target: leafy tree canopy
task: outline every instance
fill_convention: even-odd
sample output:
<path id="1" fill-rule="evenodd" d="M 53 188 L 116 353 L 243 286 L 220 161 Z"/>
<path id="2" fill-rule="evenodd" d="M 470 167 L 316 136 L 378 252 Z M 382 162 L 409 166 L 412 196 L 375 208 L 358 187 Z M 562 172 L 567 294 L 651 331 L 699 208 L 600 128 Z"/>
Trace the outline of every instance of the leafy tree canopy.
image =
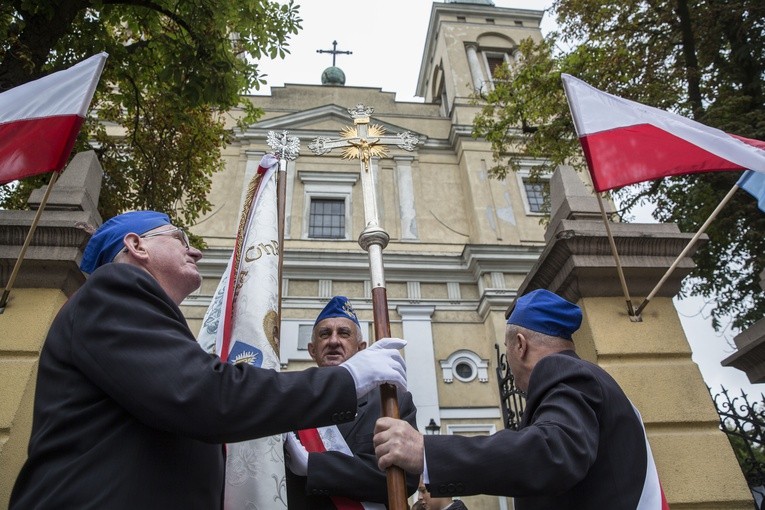
<path id="1" fill-rule="evenodd" d="M 556 0 L 553 7 L 559 29 L 537 45 L 527 39 L 518 46 L 523 59 L 511 69 L 501 66 L 495 73 L 495 88 L 475 99 L 483 108 L 474 121 L 474 135 L 491 141 L 495 165 L 490 171 L 497 179 L 516 169 L 523 154 L 545 159 L 550 165 L 539 170 L 546 171 L 564 162 L 586 170 L 563 91 L 560 74 L 564 72 L 578 77 L 600 89 L 622 97 L 684 115 L 727 132 L 765 141 L 765 4 L 759 0 L 662 0 L 656 1 Z M 759 285 L 759 275 L 765 268 L 765 217 L 749 194 L 738 191 L 707 230 L 710 241 L 694 256 L 698 266 L 686 281 L 682 293 L 706 297 L 715 330 L 747 326 L 765 316 L 765 297 Z M 615 192 L 626 218 L 636 206 L 650 204 L 658 221 L 677 223 L 682 231 L 695 232 L 740 177 L 737 172 L 721 172 L 663 179 L 626 187 Z"/>
<path id="2" fill-rule="evenodd" d="M 95 148 L 105 172 L 99 208 L 104 219 L 128 209 L 148 208 L 167 212 L 178 225 L 189 225 L 212 207 L 206 198 L 212 174 L 223 167 L 221 151 L 232 135 L 225 125 L 226 112 L 241 105 L 247 114 L 241 122 L 251 122 L 261 114 L 248 102 L 240 105 L 240 94 L 266 83 L 253 62 L 261 58 L 285 57 L 288 37 L 301 28 L 296 5 L 267 0 L 12 0 L 0 3 L 0 92 L 73 64 L 100 51 L 110 53 L 91 107 L 98 117 L 89 119 L 79 136 L 77 150 Z M 30 191 L 48 181 L 45 177 L 25 179 L 16 186 L 0 187 L 0 207 L 22 208 Z"/>

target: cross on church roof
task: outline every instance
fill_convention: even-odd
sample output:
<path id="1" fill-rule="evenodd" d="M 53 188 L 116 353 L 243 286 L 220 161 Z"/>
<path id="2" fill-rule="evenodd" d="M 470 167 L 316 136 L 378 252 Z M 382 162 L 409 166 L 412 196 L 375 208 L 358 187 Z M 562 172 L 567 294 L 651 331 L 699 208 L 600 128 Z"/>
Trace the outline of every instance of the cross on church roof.
<path id="1" fill-rule="evenodd" d="M 332 66 L 335 67 L 336 61 L 336 54 L 352 54 L 352 51 L 340 51 L 336 49 L 338 42 L 336 40 L 332 42 L 333 46 L 333 50 L 315 50 L 319 53 L 328 53 L 332 54 Z"/>

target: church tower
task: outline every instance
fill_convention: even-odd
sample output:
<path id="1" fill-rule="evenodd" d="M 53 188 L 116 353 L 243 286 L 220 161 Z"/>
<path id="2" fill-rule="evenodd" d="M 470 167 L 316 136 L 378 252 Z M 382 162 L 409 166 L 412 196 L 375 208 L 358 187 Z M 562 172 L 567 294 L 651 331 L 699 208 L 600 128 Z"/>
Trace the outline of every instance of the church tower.
<path id="1" fill-rule="evenodd" d="M 492 75 L 495 68 L 504 62 L 511 66 L 518 57 L 517 46 L 522 39 L 531 38 L 536 42 L 542 39 L 540 28 L 543 11 L 503 8 L 495 7 L 491 0 L 458 1 L 453 0 L 443 3 L 433 3 L 417 85 L 417 95 L 423 97 L 426 103 L 439 103 L 443 115 L 460 119 L 467 124 L 471 120 L 469 98 L 474 93 L 490 90 L 492 86 Z"/>

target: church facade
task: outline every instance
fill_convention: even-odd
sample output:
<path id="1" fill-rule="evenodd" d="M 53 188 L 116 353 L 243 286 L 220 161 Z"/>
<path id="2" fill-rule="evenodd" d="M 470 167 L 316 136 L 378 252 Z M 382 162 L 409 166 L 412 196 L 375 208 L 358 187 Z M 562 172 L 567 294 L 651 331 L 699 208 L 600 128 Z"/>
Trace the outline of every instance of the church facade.
<path id="1" fill-rule="evenodd" d="M 491 88 L 491 69 L 502 62 L 513 63 L 518 43 L 525 38 L 540 40 L 541 11 L 499 8 L 485 2 L 433 3 L 417 88 L 423 103 L 397 102 L 394 93 L 375 88 L 344 86 L 342 71 L 333 67 L 324 72 L 322 85 L 291 85 L 273 88 L 270 96 L 253 96 L 248 99 L 266 113 L 258 122 L 237 133 L 235 142 L 224 150 L 225 170 L 215 175 L 210 197 L 214 210 L 191 230 L 204 238 L 208 246 L 199 265 L 204 278 L 202 287 L 182 305 L 193 331 L 198 330 L 231 252 L 246 188 L 267 148 L 266 133 L 287 131 L 301 140 L 300 157 L 288 163 L 282 293 L 281 370 L 297 370 L 313 365 L 306 347 L 316 315 L 334 294 L 350 297 L 367 339 L 373 341 L 371 288 L 368 255 L 356 242 L 365 225 L 359 161 L 343 159 L 339 150 L 317 157 L 307 147 L 316 137 L 336 137 L 343 128 L 354 125 L 348 110 L 359 104 L 374 109 L 370 121 L 392 135 L 409 131 L 419 142 L 412 152 L 391 146 L 387 157 L 372 159 L 380 224 L 391 238 L 383 254 L 392 335 L 409 340 L 405 352 L 410 390 L 418 409 L 418 428 L 439 425 L 441 434 L 489 434 L 502 427 L 497 380 L 497 346 L 504 352 L 505 311 L 544 247 L 542 219 L 543 183 L 529 181 L 529 170 L 543 162 L 528 159 L 521 171 L 502 180 L 490 179 L 486 171 L 492 164 L 489 143 L 471 137 L 472 121 L 477 109 L 470 99 L 474 92 Z M 502 498 L 471 498 L 470 508 L 508 508 L 510 503 Z"/>

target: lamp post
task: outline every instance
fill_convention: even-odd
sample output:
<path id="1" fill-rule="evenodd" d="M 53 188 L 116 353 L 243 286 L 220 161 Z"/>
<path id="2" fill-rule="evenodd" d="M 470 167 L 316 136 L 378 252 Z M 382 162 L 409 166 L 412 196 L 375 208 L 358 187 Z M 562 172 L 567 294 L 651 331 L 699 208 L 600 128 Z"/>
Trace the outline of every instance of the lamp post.
<path id="1" fill-rule="evenodd" d="M 440 425 L 435 422 L 433 418 L 431 418 L 429 423 L 425 428 L 426 434 L 429 435 L 439 435 L 440 433 Z"/>

